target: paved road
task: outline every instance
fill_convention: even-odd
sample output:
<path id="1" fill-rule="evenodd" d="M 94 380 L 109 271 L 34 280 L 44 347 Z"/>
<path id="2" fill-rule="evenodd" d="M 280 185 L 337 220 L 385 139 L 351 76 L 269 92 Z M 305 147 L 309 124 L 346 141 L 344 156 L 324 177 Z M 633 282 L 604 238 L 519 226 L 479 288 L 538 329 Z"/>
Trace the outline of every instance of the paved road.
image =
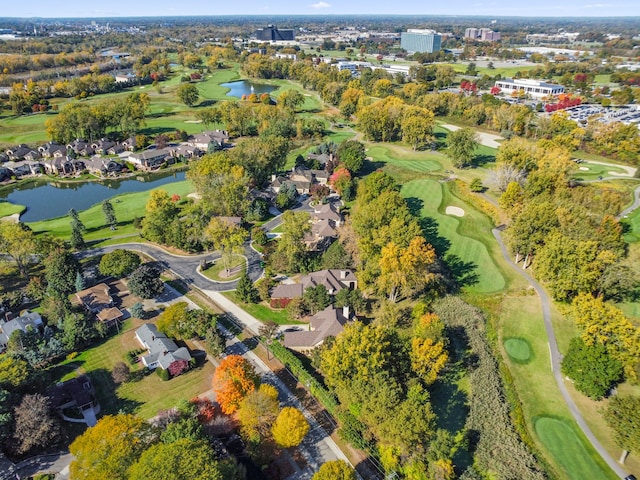
<path id="1" fill-rule="evenodd" d="M 623 218 L 639 207 L 640 207 L 640 186 L 639 186 L 634 189 L 634 199 L 633 204 L 623 210 L 617 217 L 619 219 Z"/>
<path id="2" fill-rule="evenodd" d="M 583 432 L 595 449 L 601 456 L 613 471 L 622 478 L 628 475 L 624 470 L 621 465 L 616 462 L 597 439 L 585 421 L 576 404 L 568 392 L 560 369 L 562 357 L 558 349 L 557 342 L 551 319 L 551 302 L 546 292 L 539 283 L 513 261 L 502 239 L 500 230 L 494 229 L 493 234 L 500 246 L 503 255 L 506 261 L 522 276 L 531 284 L 536 291 L 541 301 L 545 329 L 547 336 L 551 359 L 551 366 L 556 382 L 566 404 L 575 420 Z"/>
<path id="3" fill-rule="evenodd" d="M 39 456 L 30 458 L 16 465 L 15 472 L 21 476 L 18 478 L 27 478 L 39 472 L 44 473 L 48 472 L 57 473 L 56 480 L 64 480 L 68 478 L 68 468 L 74 456 L 67 452 L 62 452 L 58 454 L 52 454 Z"/>
<path id="4" fill-rule="evenodd" d="M 499 148 L 500 146 L 499 140 L 500 141 L 504 140 L 504 138 L 498 135 L 482 132 L 476 132 L 478 139 L 480 144 L 492 148 Z M 451 131 L 456 131 L 463 127 L 447 124 L 442 124 L 441 126 Z"/>

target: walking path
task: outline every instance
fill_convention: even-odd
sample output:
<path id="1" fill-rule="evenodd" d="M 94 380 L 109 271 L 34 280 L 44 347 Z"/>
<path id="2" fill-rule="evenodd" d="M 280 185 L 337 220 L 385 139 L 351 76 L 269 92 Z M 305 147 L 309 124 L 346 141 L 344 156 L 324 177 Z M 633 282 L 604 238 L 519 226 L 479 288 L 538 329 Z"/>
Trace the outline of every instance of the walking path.
<path id="1" fill-rule="evenodd" d="M 551 302 L 549 297 L 546 292 L 539 283 L 513 261 L 501 237 L 501 233 L 499 229 L 494 229 L 492 232 L 500 247 L 504 258 L 515 270 L 531 284 L 539 296 L 542 306 L 543 319 L 548 340 L 549 349 L 551 357 L 551 365 L 555 380 L 566 404 L 575 420 L 587 438 L 595 449 L 614 472 L 622 478 L 628 475 L 624 470 L 621 465 L 616 462 L 597 439 L 585 421 L 575 402 L 567 390 L 560 368 L 562 357 L 558 349 L 557 342 L 551 319 Z"/>
<path id="2" fill-rule="evenodd" d="M 480 144 L 492 148 L 499 148 L 500 144 L 499 142 L 505 139 L 498 135 L 482 132 L 476 132 Z M 447 129 L 451 131 L 455 131 L 463 128 L 458 126 L 447 124 L 441 124 L 442 127 Z"/>

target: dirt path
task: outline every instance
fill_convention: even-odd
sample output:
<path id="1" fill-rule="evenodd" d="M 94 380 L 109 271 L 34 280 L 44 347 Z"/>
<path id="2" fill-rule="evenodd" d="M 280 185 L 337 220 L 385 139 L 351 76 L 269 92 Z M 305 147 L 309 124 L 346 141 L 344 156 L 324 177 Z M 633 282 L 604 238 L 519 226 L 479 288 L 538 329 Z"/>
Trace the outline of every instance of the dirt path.
<path id="1" fill-rule="evenodd" d="M 505 139 L 498 135 L 481 132 L 476 132 L 480 144 L 492 148 L 499 148 L 500 144 L 499 142 Z M 442 124 L 441 126 L 451 131 L 455 131 L 461 128 L 457 126 L 448 124 Z"/>

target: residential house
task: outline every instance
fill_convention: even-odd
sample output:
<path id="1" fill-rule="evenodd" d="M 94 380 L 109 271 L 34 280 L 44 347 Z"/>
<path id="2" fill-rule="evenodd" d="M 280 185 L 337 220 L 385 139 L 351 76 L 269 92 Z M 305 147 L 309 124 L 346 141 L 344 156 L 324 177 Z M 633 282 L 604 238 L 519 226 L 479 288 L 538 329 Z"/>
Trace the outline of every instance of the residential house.
<path id="1" fill-rule="evenodd" d="M 166 149 L 173 158 L 182 159 L 189 159 L 198 158 L 202 156 L 206 151 L 202 151 L 197 147 L 187 144 L 180 144 L 182 145 L 167 147 Z"/>
<path id="2" fill-rule="evenodd" d="M 299 278 L 298 283 L 290 284 L 278 284 L 272 291 L 270 299 L 270 306 L 273 308 L 285 308 L 293 299 L 302 297 L 307 288 L 315 287 L 319 285 L 324 285 L 331 296 L 346 288 L 351 289 L 357 288 L 357 280 L 354 271 L 349 269 L 328 269 L 310 273 Z"/>
<path id="3" fill-rule="evenodd" d="M 110 293 L 110 287 L 105 283 L 101 283 L 76 293 L 76 297 L 85 308 L 90 312 L 94 314 L 99 321 L 104 323 L 109 327 L 113 326 L 123 319 L 123 314 L 114 304 L 113 298 Z"/>
<path id="4" fill-rule="evenodd" d="M 97 421 L 97 415 L 100 411 L 100 406 L 97 400 L 95 390 L 89 377 L 83 374 L 79 376 L 57 384 L 47 389 L 46 394 L 50 401 L 50 403 L 61 415 L 63 419 L 75 422 L 80 422 L 76 417 L 69 417 L 64 413 L 70 409 L 75 409 L 81 413 L 86 424 L 91 427 L 96 425 Z"/>
<path id="5" fill-rule="evenodd" d="M 0 170 L 0 181 L 2 181 L 10 179 L 13 174 L 13 172 L 9 169 L 1 165 Z"/>
<path id="6" fill-rule="evenodd" d="M 108 150 L 115 146 L 117 143 L 105 138 L 101 139 L 96 141 L 91 144 L 91 146 L 96 154 L 108 154 Z"/>
<path id="7" fill-rule="evenodd" d="M 284 332 L 284 345 L 288 348 L 305 354 L 309 353 L 317 347 L 323 344 L 328 337 L 334 337 L 338 335 L 343 331 L 344 327 L 350 320 L 349 306 L 342 309 L 337 309 L 333 306 L 329 306 L 324 310 L 312 316 L 309 323 L 309 330 L 305 331 Z"/>
<path id="8" fill-rule="evenodd" d="M 62 157 L 67 156 L 67 147 L 59 144 L 55 142 L 50 141 L 44 145 L 39 146 L 38 150 L 43 158 Z"/>
<path id="9" fill-rule="evenodd" d="M 135 150 L 136 146 L 136 141 L 135 137 L 130 137 L 120 143 L 123 149 L 124 150 L 132 152 Z"/>
<path id="10" fill-rule="evenodd" d="M 23 156 L 32 150 L 28 145 L 24 144 L 19 144 L 18 146 L 8 149 L 5 152 L 9 160 L 17 161 L 23 159 Z"/>
<path id="11" fill-rule="evenodd" d="M 30 330 L 42 331 L 43 326 L 43 322 L 39 313 L 26 311 L 20 316 L 14 319 L 0 319 L 0 352 L 6 350 L 11 335 L 16 331 L 21 331 L 26 333 Z"/>
<path id="12" fill-rule="evenodd" d="M 33 163 L 39 161 L 42 157 L 40 153 L 37 149 L 30 149 L 29 151 L 25 153 L 22 157 L 22 159 Z"/>
<path id="13" fill-rule="evenodd" d="M 338 235 L 336 228 L 343 224 L 343 219 L 334 203 L 329 203 L 315 206 L 312 220 L 312 226 L 311 230 L 305 237 L 305 242 L 310 250 L 320 251 L 329 246 Z"/>
<path id="14" fill-rule="evenodd" d="M 159 331 L 154 324 L 145 324 L 136 330 L 136 336 L 142 347 L 148 351 L 148 354 L 141 357 L 141 361 L 148 369 L 152 370 L 159 367 L 165 370 L 174 362 L 180 360 L 190 361 L 192 357 L 186 347 L 178 347 L 174 341 Z"/>
<path id="15" fill-rule="evenodd" d="M 270 185 L 271 190 L 277 194 L 282 186 L 285 182 L 290 182 L 295 185 L 297 193 L 301 195 L 309 194 L 312 185 L 318 183 L 324 185 L 328 184 L 329 175 L 323 170 L 312 170 L 302 165 L 300 165 L 293 168 L 292 171 L 285 175 L 272 176 L 272 181 Z"/>
<path id="16" fill-rule="evenodd" d="M 93 157 L 84 161 L 85 167 L 90 173 L 95 175 L 104 176 L 121 172 L 124 167 L 122 162 L 112 158 Z"/>
<path id="17" fill-rule="evenodd" d="M 54 157 L 46 158 L 43 162 L 45 172 L 51 175 L 73 175 L 81 172 L 85 169 L 85 165 L 84 161 L 70 158 L 70 157 L 65 156 L 63 157 Z"/>
<path id="18" fill-rule="evenodd" d="M 216 130 L 214 131 L 208 131 L 197 134 L 189 138 L 187 144 L 198 149 L 203 152 L 211 152 L 225 148 L 228 142 L 229 138 L 228 132 L 220 130 Z"/>
<path id="19" fill-rule="evenodd" d="M 72 150 L 76 155 L 86 157 L 93 155 L 95 151 L 90 142 L 88 142 L 82 139 L 77 139 L 67 145 L 67 150 Z"/>
<path id="20" fill-rule="evenodd" d="M 43 172 L 43 166 L 41 163 L 24 160 L 18 161 L 10 161 L 5 163 L 3 167 L 10 169 L 13 176 L 20 177 L 28 175 L 34 175 L 39 174 Z"/>
<path id="21" fill-rule="evenodd" d="M 134 153 L 128 156 L 128 161 L 133 164 L 138 170 L 151 170 L 159 168 L 166 160 L 169 155 L 168 151 L 165 149 L 152 149 L 141 152 Z"/>

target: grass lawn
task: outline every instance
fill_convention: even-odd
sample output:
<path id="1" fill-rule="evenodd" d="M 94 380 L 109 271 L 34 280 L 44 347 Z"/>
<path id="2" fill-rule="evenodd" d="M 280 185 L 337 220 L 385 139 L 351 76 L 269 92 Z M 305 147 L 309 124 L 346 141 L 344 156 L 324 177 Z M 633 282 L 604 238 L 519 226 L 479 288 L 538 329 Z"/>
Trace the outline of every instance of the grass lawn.
<path id="1" fill-rule="evenodd" d="M 245 310 L 248 313 L 262 322 L 272 321 L 279 325 L 296 324 L 302 324 L 305 322 L 290 320 L 285 309 L 273 309 L 263 302 L 256 304 L 247 304 L 240 301 L 232 290 L 231 292 L 222 292 L 222 294 Z"/>
<path id="2" fill-rule="evenodd" d="M 153 371 L 139 379 L 117 386 L 111 378 L 111 371 L 116 362 L 125 361 L 126 351 L 141 348 L 135 336 L 135 329 L 130 327 L 127 331 L 111 337 L 99 344 L 83 352 L 75 358 L 53 368 L 54 373 L 66 373 L 53 380 L 58 381 L 70 378 L 82 373 L 88 373 L 94 384 L 103 414 L 115 414 L 121 411 L 136 414 L 146 419 L 157 415 L 159 410 L 165 410 L 175 405 L 182 399 L 188 400 L 210 389 L 214 368 L 209 362 L 185 374 L 164 382 Z M 144 368 L 140 363 L 135 367 L 131 367 L 133 371 Z M 125 328 L 134 326 L 131 321 L 126 321 Z"/>
<path id="3" fill-rule="evenodd" d="M 86 210 L 79 212 L 79 217 L 87 229 L 84 235 L 85 240 L 88 241 L 122 235 L 129 235 L 137 232 L 132 223 L 134 217 L 143 217 L 145 212 L 145 205 L 150 195 L 150 191 L 137 192 L 114 196 L 112 202 L 118 222 L 118 229 L 114 232 L 106 225 L 102 209 L 101 203 L 95 205 Z M 70 234 L 70 222 L 67 216 L 27 224 L 36 232 L 47 232 L 56 238 L 68 238 Z M 177 194 L 183 197 L 194 191 L 190 181 L 186 180 L 164 185 L 158 188 L 164 190 L 170 195 Z"/>
<path id="4" fill-rule="evenodd" d="M 234 81 L 240 79 L 239 66 L 234 64 L 233 68 L 216 70 L 213 74 L 208 73 L 204 75 L 204 79 L 196 84 L 201 96 L 201 100 L 232 100 L 236 98 L 227 96 L 230 89 L 226 87 L 222 87 L 220 84 Z"/>
<path id="5" fill-rule="evenodd" d="M 276 99 L 283 93 L 288 90 L 295 90 L 303 94 L 305 98 L 304 103 L 296 109 L 297 111 L 308 112 L 320 112 L 323 108 L 323 103 L 316 92 L 312 92 L 306 89 L 299 83 L 288 80 L 274 79 L 265 82 L 270 85 L 279 86 L 278 90 L 274 91 L 272 94 Z"/>
<path id="6" fill-rule="evenodd" d="M 221 275 L 225 267 L 223 260 L 219 259 L 205 270 L 202 270 L 201 273 L 211 280 L 218 281 L 232 281 L 242 276 L 243 270 L 241 269 L 236 273 L 228 277 L 221 276 Z M 232 269 L 244 265 L 247 261 L 246 257 L 239 255 L 234 255 L 231 260 L 229 268 Z"/>
<path id="7" fill-rule="evenodd" d="M 585 180 L 595 180 L 599 177 L 605 177 L 616 176 L 609 172 L 614 172 L 614 174 L 621 174 L 624 176 L 628 176 L 628 174 L 624 169 L 608 165 L 595 164 L 587 162 L 579 163 L 575 172 L 572 176 L 573 178 Z"/>
<path id="8" fill-rule="evenodd" d="M 527 291 L 505 296 L 500 306 L 499 325 L 498 329 L 501 333 L 501 343 L 514 338 L 525 340 L 528 344 L 530 350 L 528 362 L 513 361 L 508 354 L 508 350 L 503 353 L 503 357 L 511 372 L 514 385 L 521 402 L 527 427 L 536 445 L 550 462 L 559 478 L 577 479 L 581 478 L 598 479 L 612 479 L 617 478 L 602 461 L 576 426 L 561 396 L 550 367 L 549 352 L 542 316 L 539 298 Z M 571 334 L 560 333 L 556 326 L 556 334 L 571 338 Z M 560 316 L 555 310 L 553 314 L 557 321 Z M 588 475 L 584 476 L 585 469 L 590 469 Z M 563 440 L 563 444 L 558 443 L 559 438 Z M 566 452 L 575 452 L 570 456 Z"/>
<path id="9" fill-rule="evenodd" d="M 26 208 L 25 206 L 13 204 L 7 201 L 0 201 L 0 218 L 15 214 L 16 213 L 20 213 L 24 212 Z"/>
<path id="10" fill-rule="evenodd" d="M 479 293 L 497 292 L 505 288 L 506 284 L 505 278 L 490 253 L 489 248 L 494 249 L 495 245 L 491 232 L 491 223 L 485 216 L 450 194 L 447 185 L 431 179 L 417 179 L 402 186 L 401 193 L 408 200 L 410 207 L 418 211 L 420 217 L 434 219 L 438 226 L 438 236 L 442 237 L 450 244 L 447 254 L 456 256 L 464 263 L 467 268 L 473 268 L 473 273 L 477 276 L 478 282 L 468 287 L 472 291 Z M 465 211 L 465 216 L 461 218 L 444 214 L 445 208 L 450 205 L 462 207 Z M 443 244 L 442 240 L 427 239 L 434 245 Z"/>
<path id="11" fill-rule="evenodd" d="M 516 66 L 503 67 L 491 69 L 487 67 L 476 66 L 477 75 L 482 76 L 486 74 L 493 77 L 499 74 L 503 77 L 511 77 L 518 72 L 526 72 L 535 68 L 537 68 L 534 66 L 514 65 Z M 466 71 L 468 63 L 459 63 L 441 64 L 450 66 L 458 73 L 462 74 Z"/>

